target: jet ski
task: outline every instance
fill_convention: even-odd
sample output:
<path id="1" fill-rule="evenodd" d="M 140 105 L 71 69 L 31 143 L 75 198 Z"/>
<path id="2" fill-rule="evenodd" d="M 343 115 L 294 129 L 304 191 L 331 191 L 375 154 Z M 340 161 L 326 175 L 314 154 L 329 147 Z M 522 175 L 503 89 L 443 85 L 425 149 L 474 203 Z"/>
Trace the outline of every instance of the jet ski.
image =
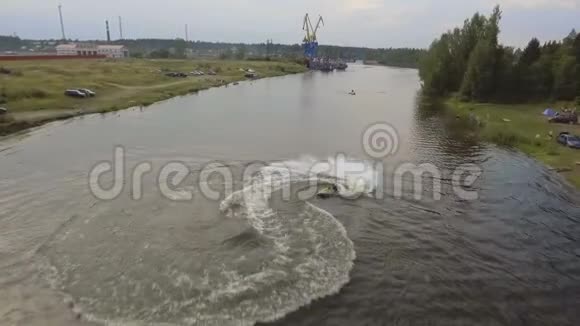
<path id="1" fill-rule="evenodd" d="M 339 191 L 337 186 L 333 184 L 331 185 L 325 186 L 320 189 L 317 194 L 317 197 L 324 199 L 327 199 L 332 197 L 338 195 Z"/>

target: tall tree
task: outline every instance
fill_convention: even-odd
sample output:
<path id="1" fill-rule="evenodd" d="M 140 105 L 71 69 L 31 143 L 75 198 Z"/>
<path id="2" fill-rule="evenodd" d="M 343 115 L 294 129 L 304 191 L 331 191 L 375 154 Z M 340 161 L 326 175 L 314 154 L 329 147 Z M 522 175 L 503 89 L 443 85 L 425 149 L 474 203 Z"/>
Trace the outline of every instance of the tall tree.
<path id="1" fill-rule="evenodd" d="M 578 35 L 575 29 L 572 29 L 570 33 L 565 37 L 563 41 L 566 46 L 571 46 L 574 42 L 576 38 Z"/>
<path id="2" fill-rule="evenodd" d="M 578 88 L 577 73 L 577 67 L 576 60 L 573 56 L 565 55 L 560 58 L 554 67 L 554 76 L 553 97 L 558 100 L 572 100 L 576 97 L 576 93 Z"/>
<path id="3" fill-rule="evenodd" d="M 576 97 L 577 95 L 576 101 L 579 102 L 580 98 L 580 34 L 578 34 L 575 39 L 572 48 L 572 54 L 576 59 L 576 82 L 577 86 L 576 91 Z"/>
<path id="4" fill-rule="evenodd" d="M 432 44 L 420 65 L 420 76 L 423 82 L 423 89 L 427 94 L 444 95 L 458 91 L 463 99 L 480 101 L 497 100 L 544 100 L 550 98 L 561 100 L 572 100 L 576 97 L 580 98 L 580 37 L 574 29 L 561 41 L 548 41 L 542 46 L 537 38 L 533 38 L 523 50 L 504 47 L 498 43 L 500 30 L 499 23 L 503 14 L 497 5 L 489 17 L 477 13 L 465 21 L 461 28 L 456 28 L 444 34 Z"/>
<path id="5" fill-rule="evenodd" d="M 502 12 L 498 4 L 494 9 L 490 17 L 489 17 L 486 29 L 486 33 L 485 37 L 491 44 L 491 46 L 496 47 L 498 46 L 498 39 L 500 31 L 499 23 L 500 23 L 502 16 Z"/>
<path id="6" fill-rule="evenodd" d="M 577 35 L 572 46 L 572 55 L 575 56 L 577 64 L 580 64 L 580 34 L 578 35 Z"/>
<path id="7" fill-rule="evenodd" d="M 500 46 L 497 51 L 496 56 L 497 60 L 496 64 L 495 79 L 495 95 L 496 99 L 503 99 L 512 101 L 517 99 L 517 71 L 514 62 L 516 62 L 516 54 L 513 48 Z"/>
<path id="8" fill-rule="evenodd" d="M 449 49 L 449 35 L 443 35 L 440 39 L 433 42 L 426 56 L 421 60 L 420 67 L 420 76 L 423 81 L 423 88 L 426 93 L 437 96 L 442 95 L 446 95 L 449 91 L 450 80 L 449 76 L 453 62 Z"/>
<path id="9" fill-rule="evenodd" d="M 496 68 L 499 28 L 502 13 L 498 5 L 489 17 L 477 13 L 465 21 L 462 28 L 457 28 L 442 35 L 440 39 L 433 43 L 420 66 L 420 73 L 423 79 L 425 92 L 432 94 L 443 95 L 453 92 L 461 91 L 463 95 L 469 98 L 487 98 L 493 90 L 493 81 Z"/>
<path id="10" fill-rule="evenodd" d="M 529 66 L 531 65 L 540 58 L 541 54 L 540 47 L 540 43 L 538 39 L 537 38 L 533 38 L 528 44 L 524 50 L 520 58 L 519 63 L 522 65 Z"/>
<path id="11" fill-rule="evenodd" d="M 491 98 L 494 91 L 494 75 L 496 50 L 491 40 L 481 39 L 477 44 L 470 57 L 467 69 L 461 88 L 461 93 L 465 98 L 481 101 L 485 101 Z"/>
<path id="12" fill-rule="evenodd" d="M 498 40 L 499 30 L 499 23 L 501 19 L 501 11 L 498 5 L 493 10 L 492 15 L 487 19 L 482 20 L 483 25 L 479 27 L 479 31 L 480 37 L 476 45 L 470 54 L 466 72 L 463 79 L 461 87 L 461 94 L 467 98 L 481 101 L 488 100 L 492 95 L 494 91 L 494 86 L 496 69 Z"/>

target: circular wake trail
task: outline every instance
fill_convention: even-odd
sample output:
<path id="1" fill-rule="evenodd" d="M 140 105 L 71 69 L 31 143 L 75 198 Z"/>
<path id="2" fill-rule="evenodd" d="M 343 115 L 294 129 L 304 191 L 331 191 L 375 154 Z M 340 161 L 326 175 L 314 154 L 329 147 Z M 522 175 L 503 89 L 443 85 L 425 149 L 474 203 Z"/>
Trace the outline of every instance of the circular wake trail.
<path id="1" fill-rule="evenodd" d="M 241 189 L 222 201 L 219 208 L 227 217 L 245 220 L 249 229 L 222 243 L 207 243 L 212 237 L 197 246 L 191 245 L 196 251 L 187 250 L 190 241 L 197 241 L 191 230 L 201 229 L 190 216 L 180 220 L 166 212 L 164 220 L 150 214 L 151 204 L 146 201 L 137 204 L 131 209 L 124 203 L 111 203 L 91 218 L 77 218 L 60 231 L 41 251 L 47 259 L 47 274 L 57 288 L 69 296 L 83 309 L 85 318 L 110 324 L 211 325 L 252 325 L 258 322 L 274 321 L 317 299 L 337 293 L 348 281 L 355 257 L 354 246 L 342 224 L 329 213 L 305 201 L 293 197 L 288 200 L 279 200 L 278 194 L 284 193 L 285 187 L 318 181 L 325 184 L 336 183 L 340 189 L 348 190 L 348 182 L 338 180 L 335 176 L 321 177 L 306 176 L 301 169 L 310 163 L 306 161 L 291 161 L 265 167 Z M 169 221 L 184 226 L 166 231 Z M 124 217 L 110 212 L 129 211 L 133 212 Z"/>

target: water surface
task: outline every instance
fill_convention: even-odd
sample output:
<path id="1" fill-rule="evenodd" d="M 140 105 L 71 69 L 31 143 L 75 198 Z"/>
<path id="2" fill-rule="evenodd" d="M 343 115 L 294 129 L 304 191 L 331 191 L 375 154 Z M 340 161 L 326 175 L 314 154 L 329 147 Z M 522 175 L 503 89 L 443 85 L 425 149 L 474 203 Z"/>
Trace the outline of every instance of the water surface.
<path id="1" fill-rule="evenodd" d="M 69 325 L 98 322 L 216 325 L 240 325 L 274 321 L 274 325 L 577 325 L 580 321 L 580 218 L 579 195 L 559 177 L 523 154 L 483 144 L 448 126 L 438 112 L 419 108 L 417 97 L 419 82 L 416 70 L 353 65 L 347 72 L 325 73 L 316 72 L 250 82 L 175 99 L 149 107 L 58 122 L 0 142 L 0 324 Z M 388 122 L 398 131 L 399 151 L 379 161 L 384 168 L 385 198 L 375 199 L 372 191 L 353 201 L 342 198 L 299 200 L 295 194 L 309 183 L 299 174 L 314 164 L 342 154 L 369 164 L 375 162 L 365 151 L 360 139 L 366 127 L 378 122 Z M 133 201 L 129 178 L 121 195 L 112 201 L 97 200 L 88 189 L 88 172 L 101 161 L 112 160 L 115 145 L 126 149 L 126 171 L 143 162 L 151 163 L 154 171 L 144 177 L 143 199 Z M 440 200 L 435 200 L 431 179 L 425 183 L 423 200 L 413 200 L 412 188 L 405 188 L 403 198 L 393 196 L 393 171 L 403 163 L 430 163 L 442 170 Z M 204 198 L 195 183 L 200 171 L 210 162 L 219 162 L 233 171 L 236 193 L 216 200 Z M 168 162 L 181 162 L 193 172 L 180 189 L 194 192 L 194 200 L 183 202 L 166 199 L 156 187 L 158 171 Z M 478 192 L 479 200 L 465 201 L 453 193 L 449 176 L 462 164 L 480 165 L 484 173 L 470 189 Z M 276 182 L 292 184 L 291 200 L 283 200 L 280 188 L 263 188 L 265 176 L 283 166 L 297 173 L 286 180 L 282 174 L 273 174 Z M 261 174 L 244 183 L 240 179 L 246 165 L 262 161 Z M 350 185 L 329 175 L 319 181 Z M 380 183 L 368 177 L 364 180 L 371 189 Z M 212 187 L 223 190 L 223 182 L 214 179 Z M 83 313 L 83 321 L 76 320 L 73 311 Z M 347 95 L 354 88 L 358 96 Z"/>

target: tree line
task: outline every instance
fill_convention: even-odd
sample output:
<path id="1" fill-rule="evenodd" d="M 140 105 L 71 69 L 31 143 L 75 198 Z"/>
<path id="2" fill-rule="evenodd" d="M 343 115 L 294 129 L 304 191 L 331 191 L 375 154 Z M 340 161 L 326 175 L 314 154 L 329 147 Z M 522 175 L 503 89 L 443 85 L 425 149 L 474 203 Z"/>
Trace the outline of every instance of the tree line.
<path id="1" fill-rule="evenodd" d="M 2 51 L 19 50 L 22 45 L 21 39 L 17 37 L 13 36 L 4 36 L 0 35 L 0 51 Z"/>
<path id="2" fill-rule="evenodd" d="M 279 56 L 291 59 L 302 59 L 304 55 L 303 45 L 297 44 L 290 45 L 271 43 L 256 43 L 252 44 L 193 41 L 187 42 L 181 39 L 171 40 L 144 39 L 130 40 L 114 41 L 114 43 L 123 44 L 129 48 L 132 54 L 140 53 L 147 57 L 162 58 L 172 57 L 179 58 L 185 56 L 185 50 L 190 49 L 197 53 L 211 51 L 221 59 L 230 59 L 259 58 Z M 319 45 L 318 56 L 336 59 L 353 60 L 375 60 L 381 64 L 398 67 L 417 68 L 420 58 L 427 52 L 423 49 L 397 48 L 374 49 L 363 47 L 351 47 L 327 45 Z"/>
<path id="3" fill-rule="evenodd" d="M 125 45 L 130 51 L 132 57 L 163 58 L 184 58 L 190 55 L 194 57 L 199 56 L 213 56 L 225 59 L 233 59 L 279 57 L 283 57 L 291 59 L 303 59 L 304 51 L 302 45 L 298 44 L 258 43 L 251 44 L 197 41 L 186 41 L 182 39 L 123 39 L 110 42 L 114 44 Z M 398 49 L 394 48 L 376 49 L 361 47 L 351 47 L 327 45 L 320 45 L 318 55 L 322 57 L 339 58 L 346 60 L 375 60 L 382 64 L 394 66 L 416 68 L 420 58 L 426 51 L 422 49 Z M 54 45 L 62 43 L 77 42 L 79 40 L 52 40 L 42 41 L 21 39 L 13 36 L 0 36 L 0 51 L 20 51 L 22 47 L 33 49 L 43 52 L 54 51 Z M 98 44 L 104 44 L 109 42 L 100 40 L 87 41 Z M 42 46 L 37 49 L 39 42 Z"/>
<path id="4" fill-rule="evenodd" d="M 433 42 L 427 52 L 420 61 L 419 70 L 424 92 L 428 95 L 445 96 L 458 93 L 462 100 L 485 101 L 502 101 L 506 102 L 544 100 L 548 99 L 570 101 L 580 96 L 580 36 L 574 30 L 561 41 L 552 41 L 541 44 L 537 38 L 533 38 L 523 50 L 498 44 L 498 37 L 500 32 L 499 23 L 503 14 L 497 5 L 489 17 L 477 13 L 471 18 L 466 20 L 461 28 L 456 28 L 443 34 Z"/>
<path id="5" fill-rule="evenodd" d="M 388 48 L 384 49 L 374 49 L 368 51 L 366 60 L 372 60 L 376 61 L 380 64 L 397 67 L 410 68 L 418 68 L 420 62 L 423 57 L 426 53 L 426 50 L 422 49 L 408 48 Z"/>

